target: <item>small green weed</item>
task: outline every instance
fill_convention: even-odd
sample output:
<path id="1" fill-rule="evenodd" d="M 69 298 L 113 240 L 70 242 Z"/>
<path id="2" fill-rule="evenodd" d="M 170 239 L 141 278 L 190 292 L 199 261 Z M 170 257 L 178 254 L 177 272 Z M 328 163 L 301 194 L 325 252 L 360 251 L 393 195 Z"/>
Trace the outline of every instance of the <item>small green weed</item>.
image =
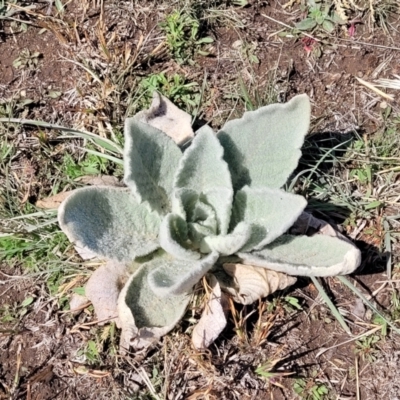
<path id="1" fill-rule="evenodd" d="M 13 305 L 5 304 L 0 308 L 0 321 L 3 323 L 12 322 L 15 320 L 20 320 L 23 316 L 27 314 L 29 307 L 34 301 L 34 297 L 30 296 L 24 300 L 20 303 L 14 303 Z"/>
<path id="2" fill-rule="evenodd" d="M 326 399 L 329 392 L 328 387 L 324 384 L 316 381 L 317 372 L 313 371 L 311 379 L 303 379 L 305 378 L 296 379 L 293 388 L 295 392 L 301 399 L 308 400 L 321 400 Z"/>
<path id="3" fill-rule="evenodd" d="M 34 69 L 38 67 L 40 56 L 41 58 L 41 53 L 37 51 L 33 52 L 29 52 L 31 51 L 27 49 L 23 49 L 25 50 L 22 50 L 18 57 L 13 61 L 13 67 L 17 69 L 23 68 Z"/>
<path id="4" fill-rule="evenodd" d="M 361 357 L 363 361 L 367 361 L 371 363 L 375 361 L 377 356 L 378 352 L 375 345 L 380 341 L 379 335 L 370 335 L 372 336 L 365 337 L 355 342 L 356 346 L 355 353 Z"/>
<path id="5" fill-rule="evenodd" d="M 195 82 L 187 82 L 186 79 L 178 74 L 168 76 L 163 73 L 158 73 L 145 78 L 140 82 L 140 86 L 145 92 L 144 99 L 142 107 L 147 107 L 151 101 L 153 92 L 158 91 L 169 99 L 180 108 L 185 110 L 190 113 L 197 109 L 200 105 L 201 97 L 199 90 L 199 85 Z"/>
<path id="6" fill-rule="evenodd" d="M 258 64 L 261 62 L 260 61 L 256 54 L 257 48 L 258 46 L 256 42 L 248 43 L 249 42 L 245 42 L 241 43 L 241 49 L 243 57 L 247 59 L 249 63 L 254 64 Z"/>
<path id="7" fill-rule="evenodd" d="M 386 320 L 379 315 L 375 314 L 372 318 L 372 323 L 376 325 L 380 325 L 382 327 L 381 330 L 380 334 L 382 337 L 386 337 L 388 332 L 388 324 Z M 392 318 L 395 319 L 397 318 Z M 394 293 L 393 294 L 394 296 Z"/>
<path id="8" fill-rule="evenodd" d="M 104 158 L 91 154 L 86 154 L 84 158 L 80 162 L 75 161 L 71 155 L 67 153 L 63 158 L 63 162 L 61 168 L 64 176 L 72 180 L 85 175 L 92 175 L 106 173 L 109 167 L 110 161 Z"/>
<path id="9" fill-rule="evenodd" d="M 298 299 L 294 297 L 290 296 L 285 296 L 283 299 L 287 305 L 288 309 L 291 310 L 303 310 L 303 309 L 300 304 Z"/>
<path id="10" fill-rule="evenodd" d="M 270 312 L 282 310 L 287 313 L 290 314 L 303 310 L 299 301 L 297 298 L 290 296 L 285 296 L 283 297 L 274 297 L 270 303 L 268 304 L 267 311 Z"/>
<path id="11" fill-rule="evenodd" d="M 88 340 L 88 342 L 77 352 L 77 356 L 81 358 L 86 363 L 90 365 L 99 365 L 103 363 L 102 354 L 107 347 L 107 355 L 114 356 L 118 354 L 117 348 L 116 333 L 115 323 L 111 323 L 103 327 L 94 328 L 93 331 L 92 340 Z"/>
<path id="12" fill-rule="evenodd" d="M 93 340 L 89 340 L 83 348 L 83 349 L 78 350 L 77 355 L 79 357 L 85 358 L 84 359 L 84 361 L 90 365 L 97 364 L 99 364 L 101 360 L 99 352 L 98 344 L 97 342 Z"/>
<path id="13" fill-rule="evenodd" d="M 24 234 L 0 237 L 0 260 L 10 260 L 21 263 L 28 271 L 35 272 L 41 271 L 39 265 L 59 261 L 60 255 L 64 253 L 70 244 L 65 235 L 60 231 L 47 230 L 40 233 L 24 233 Z"/>
<path id="14" fill-rule="evenodd" d="M 313 30 L 318 27 L 330 33 L 334 31 L 336 25 L 342 25 L 346 23 L 339 16 L 333 9 L 332 4 L 326 3 L 320 0 L 307 0 L 307 5 L 303 7 L 303 11 L 307 11 L 307 17 L 295 25 L 298 30 L 305 31 L 309 31 Z"/>
<path id="15" fill-rule="evenodd" d="M 185 10 L 183 11 L 175 11 L 166 18 L 165 22 L 159 24 L 166 34 L 166 42 L 175 60 L 180 64 L 187 63 L 192 64 L 194 63 L 193 58 L 195 54 L 207 55 L 209 54 L 201 49 L 202 45 L 212 43 L 213 39 L 210 37 L 201 37 L 200 30 L 200 21 Z"/>
<path id="16" fill-rule="evenodd" d="M 283 388 L 283 387 L 277 380 L 280 378 L 292 375 L 295 372 L 279 371 L 275 370 L 276 365 L 284 359 L 281 358 L 274 359 L 268 360 L 256 368 L 255 373 L 264 379 L 270 384 Z"/>

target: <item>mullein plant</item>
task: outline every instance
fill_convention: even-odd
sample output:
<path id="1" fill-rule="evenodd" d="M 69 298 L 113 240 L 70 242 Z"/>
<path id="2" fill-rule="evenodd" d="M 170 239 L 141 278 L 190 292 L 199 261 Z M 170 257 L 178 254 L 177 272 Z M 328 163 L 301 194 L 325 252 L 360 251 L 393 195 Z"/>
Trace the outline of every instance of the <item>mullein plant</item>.
<path id="1" fill-rule="evenodd" d="M 94 273 L 88 284 L 104 302 L 92 301 L 99 316 L 105 301 L 122 329 L 121 344 L 125 349 L 136 343 L 137 347 L 160 337 L 172 329 L 184 315 L 195 286 L 206 274 L 214 292 L 221 298 L 226 291 L 237 301 L 247 304 L 295 282 L 295 276 L 322 277 L 349 274 L 359 266 L 361 258 L 359 250 L 348 241 L 325 235 L 295 235 L 288 232 L 308 204 L 304 197 L 283 191 L 282 187 L 297 166 L 310 119 L 310 104 L 307 95 L 298 95 L 285 104 L 273 104 L 245 113 L 242 118 L 229 121 L 216 133 L 206 124 L 193 135 L 190 116 L 156 93 L 151 107 L 125 120 L 124 177 L 126 188 L 104 187 L 89 187 L 76 190 L 61 205 L 58 215 L 60 226 L 71 242 L 94 253 L 97 257 L 109 261 Z M 211 336 L 203 326 L 195 345 L 199 348 L 208 346 L 225 326 L 226 321 Z"/>

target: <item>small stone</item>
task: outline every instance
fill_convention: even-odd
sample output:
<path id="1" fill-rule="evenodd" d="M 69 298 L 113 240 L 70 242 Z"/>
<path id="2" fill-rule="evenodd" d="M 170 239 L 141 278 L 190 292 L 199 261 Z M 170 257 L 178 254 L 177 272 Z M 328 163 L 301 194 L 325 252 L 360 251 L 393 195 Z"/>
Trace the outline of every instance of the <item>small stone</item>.
<path id="1" fill-rule="evenodd" d="M 73 314 L 78 314 L 83 310 L 83 306 L 89 302 L 88 298 L 84 296 L 74 293 L 71 298 L 70 301 L 70 309 Z"/>
<path id="2" fill-rule="evenodd" d="M 386 101 L 382 101 L 380 104 L 380 108 L 384 110 L 385 109 L 389 106 L 388 105 Z"/>

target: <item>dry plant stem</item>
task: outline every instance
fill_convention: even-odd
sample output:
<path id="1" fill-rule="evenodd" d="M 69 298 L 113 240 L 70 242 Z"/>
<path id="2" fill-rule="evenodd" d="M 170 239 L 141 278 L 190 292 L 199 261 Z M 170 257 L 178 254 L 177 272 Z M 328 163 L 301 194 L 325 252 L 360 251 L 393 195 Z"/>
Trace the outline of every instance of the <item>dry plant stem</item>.
<path id="1" fill-rule="evenodd" d="M 400 51 L 400 47 L 396 47 L 381 45 L 370 43 L 364 42 L 348 39 L 340 38 L 336 38 L 332 36 L 330 37 L 337 39 L 341 41 L 348 42 L 353 44 L 357 44 L 359 45 L 372 47 L 390 50 Z"/>
<path id="2" fill-rule="evenodd" d="M 295 27 L 288 25 L 267 15 L 262 13 L 261 15 L 266 18 L 280 25 L 290 29 L 295 29 Z M 320 40 L 309 34 L 305 32 L 301 31 L 300 33 L 305 36 L 310 38 L 316 41 L 317 42 L 321 41 Z"/>
<path id="3" fill-rule="evenodd" d="M 248 337 L 246 329 L 246 324 L 245 322 L 246 318 L 243 318 L 242 313 L 241 311 L 239 314 L 235 307 L 233 300 L 229 297 L 229 303 L 231 312 L 235 327 L 235 330 L 241 342 L 246 343 L 248 343 Z M 242 309 L 245 310 L 245 307 Z"/>
<path id="4" fill-rule="evenodd" d="M 347 334 L 352 335 L 351 331 L 349 327 L 346 323 L 342 316 L 327 294 L 326 293 L 322 286 L 319 282 L 316 277 L 311 277 L 313 283 L 319 292 L 324 301 L 326 302 L 332 313 L 338 321 Z"/>
<path id="5" fill-rule="evenodd" d="M 359 400 L 360 400 L 360 389 L 359 378 L 358 361 L 358 357 L 355 357 L 355 366 L 356 384 L 356 399 Z"/>
<path id="6" fill-rule="evenodd" d="M 385 249 L 387 254 L 386 269 L 388 280 L 390 281 L 392 277 L 392 267 L 391 269 L 392 258 L 391 241 L 390 228 L 388 223 L 385 219 L 383 223 L 383 224 L 385 232 Z"/>
<path id="7" fill-rule="evenodd" d="M 388 100 L 393 101 L 394 99 L 394 97 L 385 93 L 376 87 L 372 84 L 358 77 L 355 77 L 358 81 L 360 83 L 366 87 L 370 89 L 382 97 Z"/>
<path id="8" fill-rule="evenodd" d="M 396 333 L 400 334 L 400 329 L 394 325 L 391 321 L 388 320 L 386 316 L 379 311 L 364 295 L 361 291 L 352 284 L 348 279 L 343 276 L 337 276 L 337 278 L 355 293 L 362 299 L 365 304 L 369 307 L 377 314 L 384 319 L 384 320 Z"/>
<path id="9" fill-rule="evenodd" d="M 382 329 L 382 326 L 376 326 L 376 327 L 364 333 L 345 341 L 335 345 L 327 348 L 323 348 L 317 353 L 315 357 L 317 358 L 326 352 L 330 350 L 352 342 L 362 338 L 366 336 L 372 335 L 374 333 Z"/>

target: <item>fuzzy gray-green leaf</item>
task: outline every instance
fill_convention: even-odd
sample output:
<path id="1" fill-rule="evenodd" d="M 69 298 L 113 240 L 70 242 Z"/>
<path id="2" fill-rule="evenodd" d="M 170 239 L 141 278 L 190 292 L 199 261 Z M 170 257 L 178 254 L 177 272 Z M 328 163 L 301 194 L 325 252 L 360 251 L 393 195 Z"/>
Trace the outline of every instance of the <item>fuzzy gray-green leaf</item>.
<path id="1" fill-rule="evenodd" d="M 100 256 L 121 261 L 130 261 L 136 257 L 147 255 L 159 247 L 158 238 L 160 219 L 157 213 L 151 212 L 143 205 L 139 204 L 127 189 L 120 189 L 101 187 L 90 187 L 74 191 L 62 204 L 59 209 L 58 218 L 61 228 L 71 241 L 89 249 Z"/>
<path id="2" fill-rule="evenodd" d="M 128 118 L 125 123 L 125 139 L 124 156 L 125 170 L 124 181 L 131 190 L 139 202 L 148 202 L 151 208 L 162 214 L 166 214 L 171 207 L 169 198 L 172 192 L 174 175 L 179 163 L 182 154 L 179 148 L 172 139 L 157 129 L 134 118 Z"/>
<path id="3" fill-rule="evenodd" d="M 228 230 L 231 211 L 231 205 L 233 196 L 233 192 L 230 174 L 227 163 L 223 160 L 223 149 L 211 128 L 204 126 L 198 132 L 191 145 L 186 151 L 181 159 L 175 179 L 174 186 L 176 189 L 183 188 L 190 189 L 200 194 L 204 195 L 204 201 L 213 207 L 215 211 L 219 225 L 219 233 L 226 234 Z"/>
<path id="4" fill-rule="evenodd" d="M 244 222 L 240 222 L 235 228 L 232 233 L 225 235 L 221 235 L 207 236 L 203 238 L 202 244 L 201 251 L 206 252 L 217 251 L 220 255 L 224 256 L 231 255 L 235 253 L 244 246 L 247 241 L 249 240 L 252 230 L 250 225 Z"/>
<path id="5" fill-rule="evenodd" d="M 285 192 L 279 189 L 274 189 L 264 188 L 254 189 L 247 186 L 236 193 L 232 215 L 232 225 L 234 226 L 242 221 L 246 222 L 252 226 L 252 233 L 249 240 L 241 251 L 250 251 L 255 248 L 260 249 L 280 236 L 290 228 L 307 205 L 307 201 L 301 196 Z"/>
<path id="6" fill-rule="evenodd" d="M 152 270 L 153 266 L 152 261 L 142 265 L 128 281 L 120 295 L 118 307 L 119 306 L 121 323 L 126 330 L 126 325 L 132 325 L 137 329 L 157 327 L 158 328 L 169 327 L 171 330 L 175 324 L 182 318 L 190 298 L 187 294 L 162 298 L 155 293 L 149 285 L 148 280 L 148 275 Z M 163 256 L 159 259 L 163 260 Z"/>
<path id="7" fill-rule="evenodd" d="M 149 286 L 158 297 L 167 297 L 173 295 L 177 295 L 189 292 L 192 288 L 212 267 L 218 258 L 218 253 L 214 252 L 201 259 L 196 261 L 190 261 L 174 259 L 170 257 L 159 258 L 155 258 L 147 264 L 151 264 L 151 271 L 148 276 Z"/>
<path id="8" fill-rule="evenodd" d="M 361 254 L 359 250 L 349 242 L 332 237 L 321 235 L 315 235 L 311 237 L 303 236 L 284 235 L 259 251 L 254 251 L 250 253 L 238 253 L 244 264 L 263 267 L 292 275 L 303 276 L 332 276 L 349 274 L 355 271 L 360 264 L 361 260 Z"/>
<path id="9" fill-rule="evenodd" d="M 179 259 L 188 260 L 197 260 L 201 257 L 199 253 L 185 247 L 188 240 L 188 229 L 186 221 L 178 215 L 172 213 L 163 218 L 160 228 L 160 234 L 159 236 L 160 246 L 168 253 Z"/>
<path id="10" fill-rule="evenodd" d="M 301 154 L 300 150 L 309 127 L 310 113 L 310 105 L 307 95 L 300 95 L 285 104 L 275 104 L 263 107 L 255 111 L 246 112 L 241 119 L 229 121 L 216 135 L 224 148 L 224 158 L 227 162 L 231 172 L 233 185 L 236 191 L 244 186 L 278 188 L 282 187 L 297 165 Z"/>

